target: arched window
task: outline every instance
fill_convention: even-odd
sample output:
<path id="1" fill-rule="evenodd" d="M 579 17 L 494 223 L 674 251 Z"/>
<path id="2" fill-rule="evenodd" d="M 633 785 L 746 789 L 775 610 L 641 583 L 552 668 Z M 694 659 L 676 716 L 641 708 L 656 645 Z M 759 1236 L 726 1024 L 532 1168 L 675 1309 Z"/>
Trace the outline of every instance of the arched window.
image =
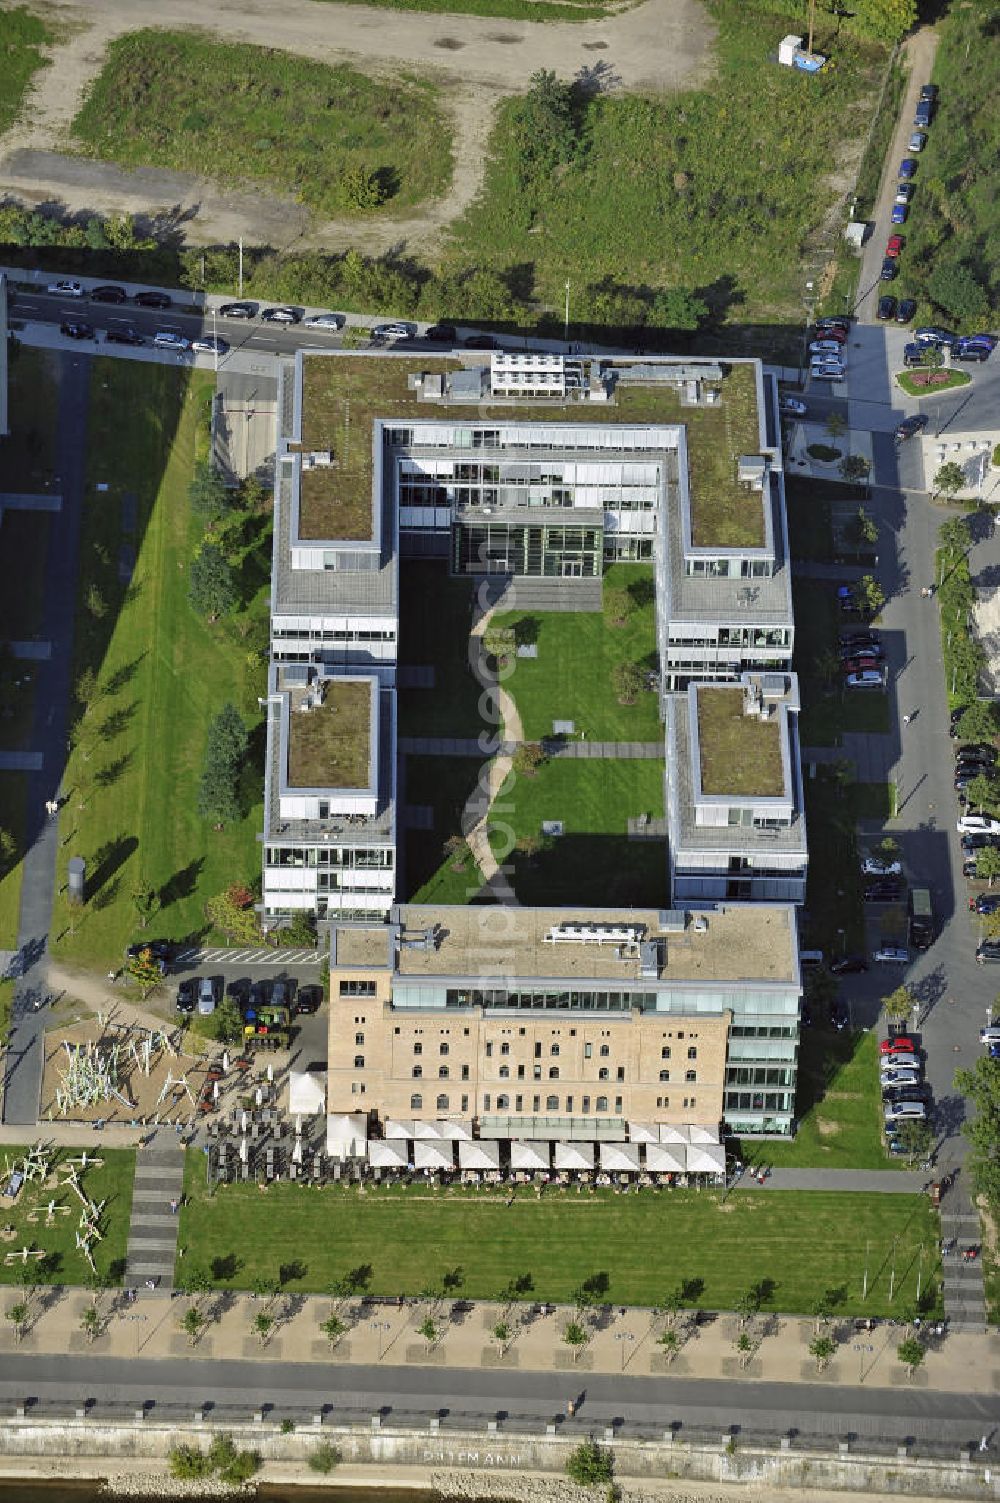
<path id="1" fill-rule="evenodd" d="M 416 1093 L 411 1095 L 410 1100 L 410 1111 L 417 1111 L 422 1110 L 422 1096 Z"/>
<path id="2" fill-rule="evenodd" d="M 609 1044 L 602 1044 L 599 1051 L 600 1057 L 608 1057 L 610 1052 Z"/>
<path id="3" fill-rule="evenodd" d="M 442 1094 L 437 1096 L 436 1103 L 436 1109 L 439 1111 L 447 1111 L 449 1108 L 449 1099 L 447 1095 Z"/>
<path id="4" fill-rule="evenodd" d="M 439 1067 L 439 1079 L 449 1079 L 449 1068 L 446 1064 Z"/>
<path id="5" fill-rule="evenodd" d="M 550 1095 L 546 1097 L 546 1111 L 557 1111 L 559 1106 L 559 1099 L 557 1095 Z"/>
<path id="6" fill-rule="evenodd" d="M 664 1045 L 661 1049 L 661 1059 L 666 1060 L 671 1059 L 671 1049 L 669 1045 Z"/>
<path id="7" fill-rule="evenodd" d="M 439 1047 L 439 1052 L 441 1056 L 447 1056 L 449 1053 L 449 1044 L 446 1042 L 442 1042 Z"/>
<path id="8" fill-rule="evenodd" d="M 696 1082 L 697 1078 L 697 1074 L 696 1070 L 687 1070 L 685 1073 L 685 1082 Z"/>
<path id="9" fill-rule="evenodd" d="M 550 1080 L 559 1080 L 559 1066 L 554 1066 L 549 1068 L 548 1075 Z"/>
<path id="10" fill-rule="evenodd" d="M 418 1065 L 412 1066 L 412 1077 L 419 1080 L 422 1076 L 422 1066 Z"/>
<path id="11" fill-rule="evenodd" d="M 509 1109 L 509 1098 L 506 1094 L 497 1095 L 496 1102 L 497 1110 L 504 1110 Z"/>
<path id="12" fill-rule="evenodd" d="M 508 1056 L 510 1052 L 510 1044 L 505 1042 L 501 1044 L 500 1052 L 502 1056 Z"/>
<path id="13" fill-rule="evenodd" d="M 688 1047 L 687 1056 L 689 1060 L 693 1060 L 697 1059 L 697 1047 L 695 1046 Z"/>
<path id="14" fill-rule="evenodd" d="M 364 1055 L 355 1055 L 354 1060 L 354 1069 L 363 1069 L 365 1066 Z"/>
<path id="15" fill-rule="evenodd" d="M 606 1066 L 599 1069 L 599 1079 L 603 1081 L 609 1079 L 609 1070 Z"/>
<path id="16" fill-rule="evenodd" d="M 422 1054 L 422 1042 L 415 1042 L 413 1046 L 414 1055 L 417 1056 Z"/>
<path id="17" fill-rule="evenodd" d="M 596 1110 L 599 1112 L 607 1111 L 608 1107 L 608 1098 L 605 1096 L 598 1096 L 596 1100 Z"/>
<path id="18" fill-rule="evenodd" d="M 659 1080 L 662 1082 L 669 1082 L 670 1076 L 669 1070 L 661 1070 L 659 1073 Z"/>

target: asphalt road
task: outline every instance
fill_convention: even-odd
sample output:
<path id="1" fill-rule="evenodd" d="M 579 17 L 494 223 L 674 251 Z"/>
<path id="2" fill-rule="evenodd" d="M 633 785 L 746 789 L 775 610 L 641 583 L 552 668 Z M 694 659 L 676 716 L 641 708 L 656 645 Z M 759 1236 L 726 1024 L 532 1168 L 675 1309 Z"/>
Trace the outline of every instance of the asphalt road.
<path id="1" fill-rule="evenodd" d="M 238 1361 L 117 1359 L 91 1355 L 35 1355 L 6 1352 L 0 1398 L 12 1404 L 32 1398 L 42 1412 L 49 1405 L 94 1401 L 97 1418 L 103 1405 L 131 1410 L 142 1401 L 189 1416 L 202 1403 L 229 1421 L 267 1405 L 272 1419 L 332 1410 L 334 1419 L 349 1420 L 379 1414 L 388 1426 L 440 1417 L 443 1427 L 483 1426 L 500 1415 L 517 1429 L 532 1430 L 556 1421 L 569 1433 L 610 1425 L 661 1432 L 670 1426 L 724 1435 L 733 1426 L 750 1433 L 772 1436 L 794 1430 L 805 1438 L 935 1442 L 952 1447 L 978 1446 L 979 1437 L 996 1425 L 997 1403 L 987 1395 L 926 1391 L 907 1383 L 897 1388 L 866 1388 L 815 1384 L 643 1377 L 466 1369 L 398 1368 Z M 569 1399 L 578 1401 L 575 1420 L 566 1419 Z"/>

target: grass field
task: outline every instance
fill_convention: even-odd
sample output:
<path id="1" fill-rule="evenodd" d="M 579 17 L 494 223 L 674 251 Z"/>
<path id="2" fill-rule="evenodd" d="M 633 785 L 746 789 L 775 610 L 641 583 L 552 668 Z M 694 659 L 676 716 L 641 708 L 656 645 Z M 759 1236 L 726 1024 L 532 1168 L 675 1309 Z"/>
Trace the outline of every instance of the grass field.
<path id="1" fill-rule="evenodd" d="M 433 830 L 409 829 L 406 834 L 404 872 L 405 891 L 410 902 L 467 904 L 475 898 L 481 885 L 478 869 L 466 850 L 460 858 L 446 855 L 443 848 L 446 839 L 460 832 L 460 816 L 485 764 L 485 759 L 407 756 L 405 771 L 405 800 L 409 804 L 430 806 L 434 812 Z M 462 870 L 454 869 L 459 859 Z"/>
<path id="2" fill-rule="evenodd" d="M 797 1102 L 798 1129 L 794 1141 L 758 1143 L 748 1139 L 743 1141 L 744 1159 L 777 1167 L 800 1167 L 842 1169 L 881 1169 L 909 1166 L 904 1161 L 887 1156 L 881 1141 L 877 1036 L 873 1033 L 836 1032 L 817 1019 L 817 1026 L 802 1029 L 799 1052 Z"/>
<path id="3" fill-rule="evenodd" d="M 608 1191 L 579 1196 L 573 1190 L 549 1192 L 539 1202 L 533 1188 L 520 1189 L 510 1207 L 504 1194 L 414 1187 L 358 1191 L 334 1185 L 312 1192 L 295 1185 L 272 1185 L 264 1198 L 256 1185 L 231 1185 L 206 1195 L 203 1155 L 188 1153 L 179 1243 L 189 1249 L 184 1263 L 211 1271 L 213 1261 L 235 1257 L 236 1271 L 219 1282 L 246 1289 L 257 1276 L 275 1276 L 280 1264 L 300 1260 L 306 1267 L 291 1289 L 322 1291 L 344 1272 L 363 1263 L 372 1265 L 371 1291 L 382 1295 L 419 1294 L 451 1269 L 462 1269 L 462 1296 L 487 1300 L 520 1274 L 531 1274 L 535 1299 L 566 1301 L 584 1280 L 599 1272 L 609 1276 L 608 1298 L 615 1303 L 649 1305 L 683 1280 L 703 1280 L 703 1291 L 695 1302 L 705 1308 L 729 1308 L 752 1283 L 774 1280 L 771 1308 L 789 1312 L 808 1311 L 824 1288 L 845 1288 L 844 1312 L 886 1313 L 893 1240 L 897 1238 L 895 1310 L 914 1302 L 919 1250 L 924 1246 L 924 1285 L 937 1262 L 938 1220 L 926 1197 L 807 1192 L 734 1193 L 677 1191 L 623 1197 Z M 860 1302 L 866 1245 L 870 1241 L 869 1298 Z"/>
<path id="4" fill-rule="evenodd" d="M 245 608 L 233 626 L 206 623 L 188 605 L 187 567 L 198 532 L 187 499 L 205 396 L 211 391 L 211 378 L 113 360 L 94 362 L 74 669 L 76 682 L 87 667 L 99 674 L 98 748 L 75 747 L 65 779 L 71 795 L 62 812 L 59 883 L 63 885 L 67 856 L 79 853 L 88 859 L 88 902 L 76 913 L 57 895 L 52 936 L 59 958 L 105 967 L 139 931 L 131 894 L 140 881 L 158 893 L 162 909 L 151 922 L 157 933 L 176 939 L 205 932 L 204 901 L 235 879 L 254 881 L 258 871 L 262 757 L 257 694 L 264 690 L 263 670 L 240 635 L 240 625 L 265 612 L 270 555 L 267 536 L 250 540 L 237 572 Z M 243 792 L 248 812 L 240 824 L 217 834 L 196 813 L 196 798 L 208 722 L 226 700 L 232 700 L 254 731 Z M 130 586 L 120 582 L 117 565 L 123 538 L 126 497 L 134 497 L 137 562 Z M 107 610 L 96 620 L 87 606 L 88 591 L 96 584 Z"/>
<path id="5" fill-rule="evenodd" d="M 452 176 L 451 139 L 433 82 L 409 73 L 392 80 L 373 80 L 345 64 L 332 67 L 265 48 L 213 42 L 191 32 L 136 31 L 110 42 L 106 61 L 72 127 L 74 138 L 88 154 L 130 166 L 154 166 L 204 174 L 226 181 L 254 181 L 327 215 L 369 212 L 350 190 L 345 175 L 357 170 L 376 175 L 383 201 L 403 211 L 442 192 Z"/>
<path id="6" fill-rule="evenodd" d="M 655 322 L 654 290 L 676 286 L 697 290 L 717 320 L 739 324 L 801 322 L 804 253 L 837 194 L 830 184 L 831 163 L 841 172 L 860 157 L 887 55 L 880 47 L 863 45 L 824 13 L 817 14 L 816 46 L 836 56 L 836 69 L 815 77 L 774 65 L 773 54 L 782 27 L 802 18 L 763 0 L 711 0 L 707 7 L 718 28 L 715 76 L 700 88 L 659 97 L 598 92 L 578 102 L 575 144 L 563 152 L 555 173 L 543 158 L 536 173 L 525 165 L 519 102 L 502 107 L 482 194 L 455 230 L 451 255 L 458 266 L 476 265 L 503 273 L 517 289 L 528 288 L 549 308 L 562 310 L 566 278 L 572 280 L 571 319 L 594 326 L 622 324 L 615 305 L 638 296 Z"/>
<path id="7" fill-rule="evenodd" d="M 384 8 L 446 14 L 462 14 L 541 22 L 550 20 L 569 21 L 583 21 L 599 19 L 610 12 L 597 0 L 574 0 L 570 3 L 561 3 L 557 0 L 371 0 L 374 4 Z M 353 0 L 343 0 L 344 4 Z"/>
<path id="8" fill-rule="evenodd" d="M 612 625 L 606 612 L 508 612 L 495 615 L 493 623 L 537 643 L 537 658 L 516 658 L 503 681 L 516 703 L 528 741 L 553 735 L 553 721 L 565 719 L 575 722 L 577 738 L 583 733 L 588 740 L 663 740 L 656 693 L 641 690 L 634 704 L 619 704 L 611 683 L 612 669 L 622 661 L 640 664 L 645 669 L 656 669 L 657 661 L 651 568 L 638 565 L 612 565 L 604 575 L 604 591 L 627 589 L 635 605 L 624 627 Z"/>
<path id="9" fill-rule="evenodd" d="M 937 397 L 944 393 L 970 384 L 972 378 L 967 372 L 956 370 L 929 372 L 925 375 L 918 372 L 896 372 L 895 379 L 900 388 L 910 397 Z"/>
<path id="10" fill-rule="evenodd" d="M 25 1186 L 15 1202 L 3 1210 L 4 1223 L 14 1228 L 14 1236 L 0 1246 L 0 1252 L 17 1251 L 24 1246 L 45 1251 L 51 1257 L 42 1264 L 32 1261 L 38 1283 L 86 1286 L 91 1270 L 74 1243 L 82 1204 L 72 1190 L 58 1188 L 68 1159 L 80 1157 L 76 1149 L 56 1151 L 53 1184 Z M 98 1144 L 95 1156 L 104 1162 L 77 1173 L 83 1192 L 94 1202 L 106 1201 L 100 1224 L 104 1239 L 95 1244 L 94 1257 L 98 1270 L 120 1285 L 124 1272 L 132 1198 L 135 1156 L 133 1150 L 108 1150 Z M 12 1285 L 20 1282 L 22 1263 L 7 1265 L 0 1258 L 0 1284 Z M 5 1145 L 1 1154 L 5 1163 L 15 1168 L 24 1152 L 24 1146 Z M 50 1200 L 69 1208 L 69 1214 L 56 1214 L 50 1226 L 46 1224 L 46 1207 Z M 27 1219 L 37 1212 L 37 1221 Z"/>
<path id="11" fill-rule="evenodd" d="M 841 952 L 864 953 L 865 934 L 860 867 L 856 835 L 856 813 L 851 793 L 851 783 L 830 766 L 817 766 L 817 777 L 805 779 L 806 820 L 811 857 L 807 882 L 805 931 L 810 947 L 823 949 L 829 957 Z"/>
<path id="12" fill-rule="evenodd" d="M 800 718 L 800 735 L 803 746 L 838 746 L 844 732 L 887 733 L 890 727 L 888 694 L 875 690 L 841 688 L 839 670 L 828 679 L 824 679 L 821 670 L 824 657 L 837 648 L 840 625 L 857 625 L 857 618 L 841 617 L 833 583 L 801 578 L 793 580 L 796 633 L 794 665 L 800 676 L 803 708 Z"/>
<path id="13" fill-rule="evenodd" d="M 3 10 L 0 34 L 0 135 L 8 130 L 18 115 L 25 93 L 34 75 L 47 61 L 40 50 L 52 40 L 52 34 L 39 18 L 24 6 Z"/>

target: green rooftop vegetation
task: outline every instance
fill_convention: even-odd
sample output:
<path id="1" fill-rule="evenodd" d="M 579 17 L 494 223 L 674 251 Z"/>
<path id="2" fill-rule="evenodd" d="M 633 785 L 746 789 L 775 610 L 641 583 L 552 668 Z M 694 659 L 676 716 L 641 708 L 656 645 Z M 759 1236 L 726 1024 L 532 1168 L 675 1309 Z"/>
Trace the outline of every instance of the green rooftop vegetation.
<path id="1" fill-rule="evenodd" d="M 693 537 L 696 547 L 760 547 L 765 539 L 761 494 L 737 484 L 737 458 L 761 450 L 754 370 L 751 366 L 724 366 L 719 401 L 712 406 L 682 407 L 679 392 L 671 387 L 617 386 L 611 402 L 592 407 L 579 401 L 533 403 L 525 400 L 463 406 L 422 401 L 408 386 L 409 375 L 460 369 L 458 360 L 417 354 L 406 357 L 364 354 L 308 357 L 304 363 L 302 450 L 331 450 L 333 464 L 303 473 L 299 525 L 300 537 L 319 540 L 364 539 L 372 537 L 372 422 L 378 419 L 439 419 L 475 422 L 507 421 L 579 422 L 585 413 L 592 422 L 682 424 L 686 427 Z"/>
<path id="2" fill-rule="evenodd" d="M 322 705 L 305 712 L 293 706 L 289 718 L 287 782 L 294 787 L 317 788 L 366 788 L 369 783 L 371 744 L 370 726 L 372 685 L 369 681 L 335 680 L 328 685 Z"/>
<path id="3" fill-rule="evenodd" d="M 777 718 L 765 721 L 744 713 L 744 695 L 741 687 L 700 688 L 697 693 L 699 751 L 702 790 L 709 795 L 733 794 L 743 796 L 780 797 L 784 791 L 780 723 Z"/>

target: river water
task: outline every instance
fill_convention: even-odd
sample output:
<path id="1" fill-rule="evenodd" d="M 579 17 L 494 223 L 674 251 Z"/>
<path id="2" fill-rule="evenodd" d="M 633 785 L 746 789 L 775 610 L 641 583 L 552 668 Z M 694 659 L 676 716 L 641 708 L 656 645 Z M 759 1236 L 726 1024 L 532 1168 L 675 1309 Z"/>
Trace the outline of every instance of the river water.
<path id="1" fill-rule="evenodd" d="M 436 1503 L 439 1495 L 429 1492 L 406 1490 L 335 1488 L 259 1488 L 257 1496 L 261 1503 Z M 109 1494 L 101 1490 L 97 1484 L 74 1485 L 63 1482 L 36 1484 L 9 1482 L 0 1484 L 0 1503 L 109 1503 Z M 200 1499 L 188 1497 L 183 1503 L 200 1503 Z M 217 1496 L 204 1503 L 220 1503 Z"/>

